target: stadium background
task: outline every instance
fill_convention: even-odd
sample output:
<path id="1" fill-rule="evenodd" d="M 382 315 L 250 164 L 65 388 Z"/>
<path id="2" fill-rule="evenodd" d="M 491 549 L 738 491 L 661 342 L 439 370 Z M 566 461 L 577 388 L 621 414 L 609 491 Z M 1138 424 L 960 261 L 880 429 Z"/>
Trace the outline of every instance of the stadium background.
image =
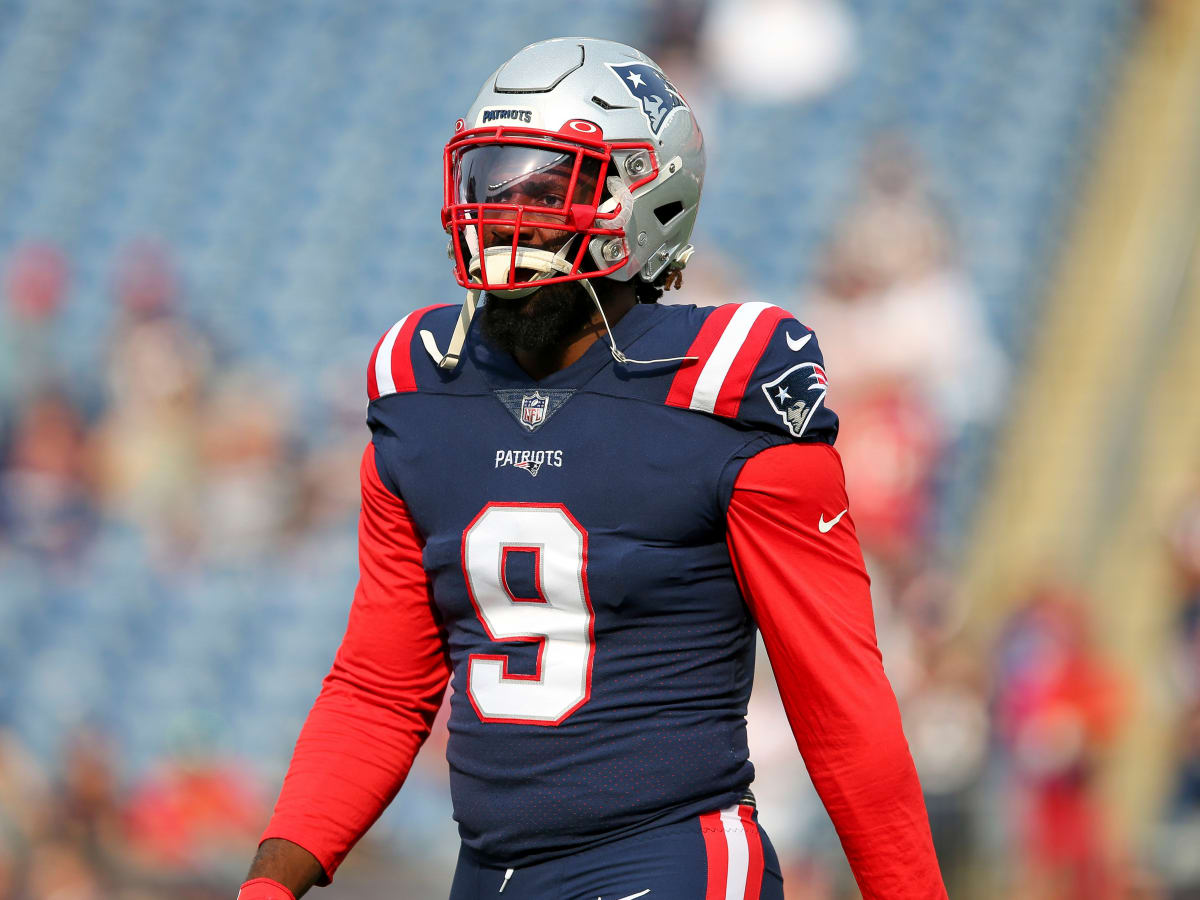
<path id="1" fill-rule="evenodd" d="M 375 338 L 412 307 L 457 300 L 439 225 L 442 145 L 486 74 L 525 42 L 570 33 L 620 39 L 650 51 L 697 110 L 711 157 L 692 263 L 677 299 L 703 304 L 763 297 L 793 310 L 822 336 L 855 512 L 873 572 L 881 645 L 903 709 L 951 896 L 966 898 L 1200 897 L 1200 271 L 1200 5 L 1190 0 L 767 0 L 431 3 L 316 0 L 5 0 L 0 3 L 0 891 L 0 898 L 230 898 L 247 865 L 298 729 L 337 644 L 355 579 L 356 460 L 365 439 L 363 369 Z M 443 897 L 456 848 L 438 729 L 397 801 L 321 897 Z M 763 820 L 784 856 L 792 898 L 855 896 L 833 834 L 805 776 L 763 663 L 750 720 Z"/>

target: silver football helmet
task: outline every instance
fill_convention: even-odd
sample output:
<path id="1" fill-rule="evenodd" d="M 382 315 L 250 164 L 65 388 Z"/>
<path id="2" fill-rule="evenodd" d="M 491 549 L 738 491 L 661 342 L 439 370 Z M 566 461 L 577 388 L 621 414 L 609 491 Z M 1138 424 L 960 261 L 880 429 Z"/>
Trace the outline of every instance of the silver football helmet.
<path id="1" fill-rule="evenodd" d="M 449 250 L 459 284 L 469 292 L 448 353 L 438 354 L 431 334 L 421 334 L 427 349 L 447 369 L 456 365 L 480 291 L 520 297 L 548 284 L 576 280 L 596 299 L 590 278 L 660 282 L 669 270 L 683 268 L 692 252 L 690 237 L 699 206 L 705 166 L 704 140 L 690 108 L 655 63 L 637 49 L 616 42 L 586 38 L 557 38 L 526 46 L 489 77 L 445 148 L 443 226 L 451 237 Z"/>

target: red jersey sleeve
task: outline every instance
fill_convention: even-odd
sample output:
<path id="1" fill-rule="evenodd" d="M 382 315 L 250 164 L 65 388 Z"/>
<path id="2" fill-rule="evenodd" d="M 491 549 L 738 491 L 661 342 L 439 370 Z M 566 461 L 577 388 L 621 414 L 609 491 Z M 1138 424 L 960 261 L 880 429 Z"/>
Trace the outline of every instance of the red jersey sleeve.
<path id="1" fill-rule="evenodd" d="M 789 444 L 766 450 L 747 460 L 737 478 L 727 512 L 728 542 L 739 584 L 762 633 L 793 733 L 815 786 L 835 826 L 864 900 L 912 900 L 945 897 L 919 783 L 900 721 L 897 702 L 883 670 L 874 627 L 868 578 L 850 514 L 839 455 L 828 443 Z"/>
<path id="2" fill-rule="evenodd" d="M 272 819 L 261 839 L 283 838 L 313 853 L 329 879 L 350 850 L 396 795 L 433 723 L 449 677 L 449 664 L 422 563 L 422 543 L 404 503 L 382 484 L 376 467 L 374 446 L 368 444 L 361 463 L 362 506 L 359 529 L 360 576 L 343 641 L 299 737 Z"/>

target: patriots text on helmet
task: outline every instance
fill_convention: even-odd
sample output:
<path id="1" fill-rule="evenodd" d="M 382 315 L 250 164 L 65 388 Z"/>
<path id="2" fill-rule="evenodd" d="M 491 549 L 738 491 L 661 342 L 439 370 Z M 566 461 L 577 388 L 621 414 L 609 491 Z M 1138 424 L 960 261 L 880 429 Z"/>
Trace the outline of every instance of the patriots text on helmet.
<path id="1" fill-rule="evenodd" d="M 505 122 L 525 124 L 531 124 L 533 120 L 533 113 L 531 109 L 509 108 L 490 108 L 482 111 L 480 119 L 481 125 L 496 122 Z"/>

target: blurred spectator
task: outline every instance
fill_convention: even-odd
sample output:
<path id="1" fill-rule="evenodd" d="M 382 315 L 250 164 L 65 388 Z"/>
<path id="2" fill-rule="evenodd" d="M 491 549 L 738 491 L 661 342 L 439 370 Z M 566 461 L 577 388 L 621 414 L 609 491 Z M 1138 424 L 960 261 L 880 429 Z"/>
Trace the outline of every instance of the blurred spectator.
<path id="1" fill-rule="evenodd" d="M 970 863 L 979 842 L 975 827 L 977 791 L 987 760 L 990 724 L 987 710 L 984 679 L 977 654 L 964 645 L 950 645 L 931 652 L 922 681 L 916 685 L 903 707 L 905 728 L 924 791 L 931 828 L 942 871 L 951 897 L 965 893 L 970 882 Z"/>
<path id="2" fill-rule="evenodd" d="M 203 409 L 201 479 L 195 510 L 199 550 L 209 559 L 231 560 L 256 557 L 275 548 L 296 514 L 296 489 L 298 479 L 289 444 L 291 421 L 290 399 L 280 387 L 279 377 L 269 372 L 241 369 L 220 378 L 211 390 L 211 396 Z"/>
<path id="3" fill-rule="evenodd" d="M 212 357 L 207 343 L 176 314 L 174 307 L 175 284 L 161 250 L 151 245 L 137 245 L 124 259 L 116 277 L 120 315 L 110 342 L 108 377 L 110 405 L 96 430 L 94 452 L 99 468 L 99 487 L 108 512 L 142 527 L 158 542 L 160 551 L 178 552 L 193 549 L 198 538 L 194 511 L 201 485 L 202 401 Z"/>
<path id="4" fill-rule="evenodd" d="M 904 384 L 880 385 L 869 392 L 832 403 L 842 422 L 838 443 L 850 495 L 853 499 L 855 522 L 865 550 L 900 575 L 919 565 L 928 535 L 933 504 L 932 479 L 945 438 L 940 425 L 920 396 L 909 392 Z M 841 369 L 837 356 L 830 375 L 831 392 Z"/>
<path id="5" fill-rule="evenodd" d="M 953 435 L 967 422 L 988 420 L 995 414 L 1006 362 L 984 323 L 978 298 L 953 251 L 953 242 L 945 218 L 934 205 L 922 166 L 913 148 L 902 135 L 886 134 L 877 139 L 865 158 L 859 197 L 836 227 L 826 254 L 817 291 L 805 303 L 803 312 L 817 332 L 827 357 L 835 367 L 838 396 L 851 398 L 890 384 L 918 395 Z"/>
<path id="6" fill-rule="evenodd" d="M 35 847 L 30 855 L 28 882 L 28 896 L 37 900 L 103 900 L 105 895 L 97 873 L 77 847 L 68 842 L 55 840 L 42 843 Z"/>
<path id="7" fill-rule="evenodd" d="M 68 262 L 59 249 L 51 244 L 33 242 L 18 247 L 8 260 L 4 274 L 4 293 L 6 301 L 0 309 L 0 424 L 5 408 L 10 408 L 17 400 L 43 387 L 58 375 L 54 367 L 57 357 L 50 342 L 51 321 L 63 303 L 69 284 Z"/>
<path id="8" fill-rule="evenodd" d="M 178 298 L 178 280 L 167 248 L 152 240 L 140 240 L 134 242 L 124 250 L 119 258 L 114 280 L 114 293 L 118 301 L 122 315 L 130 320 L 143 321 L 176 313 L 175 305 Z"/>
<path id="9" fill-rule="evenodd" d="M 328 529 L 344 529 L 348 521 L 356 520 L 360 501 L 360 486 L 357 474 L 359 464 L 368 436 L 362 429 L 363 411 L 361 392 L 363 347 L 356 343 L 323 369 L 319 376 L 318 390 L 329 424 L 309 436 L 308 451 L 302 461 L 294 526 L 303 533 L 319 535 L 322 540 Z"/>
<path id="10" fill-rule="evenodd" d="M 712 5 L 710 0 L 658 0 L 650 5 L 649 20 L 643 41 L 637 45 L 658 62 L 665 72 L 675 73 L 675 69 L 663 63 L 662 58 L 694 58 L 698 52 L 701 30 Z"/>
<path id="11" fill-rule="evenodd" d="M 14 425 L 10 450 L 0 469 L 0 533 L 16 546 L 50 561 L 60 562 L 76 557 L 94 531 L 96 520 L 90 465 L 86 451 L 85 426 L 80 414 L 62 392 L 48 388 L 30 396 Z"/>
<path id="12" fill-rule="evenodd" d="M 986 421 L 994 414 L 1004 365 L 999 351 L 984 327 L 975 294 L 953 255 L 947 224 L 934 207 L 919 164 L 909 144 L 897 135 L 883 135 L 865 157 L 860 196 L 837 227 L 825 255 L 817 291 L 804 302 L 800 316 L 819 336 L 830 374 L 830 404 L 844 420 L 839 440 L 859 532 L 867 549 L 894 566 L 912 565 L 928 531 L 934 469 L 967 422 Z"/>
<path id="13" fill-rule="evenodd" d="M 658 0 L 651 8 L 645 36 L 640 43 L 635 42 L 670 76 L 672 85 L 679 91 L 693 111 L 704 133 L 711 154 L 713 136 L 720 130 L 711 126 L 717 122 L 712 95 L 714 87 L 710 70 L 700 44 L 706 18 L 710 15 L 712 0 Z"/>
<path id="14" fill-rule="evenodd" d="M 117 775 L 116 745 L 94 730 L 80 730 L 67 739 L 61 778 L 53 787 L 41 764 L 7 733 L 0 731 L 0 900 L 214 900 L 231 897 L 244 873 L 246 845 L 252 845 L 266 817 L 265 806 L 247 771 L 215 755 L 211 747 L 190 737 L 189 750 L 176 755 L 130 787 L 122 784 Z M 379 884 L 406 885 L 398 896 L 423 897 L 444 889 L 443 876 L 435 871 L 436 885 L 429 883 L 428 859 L 378 850 L 378 829 L 340 872 L 338 895 L 363 900 L 378 896 Z M 458 848 L 452 834 L 426 830 L 428 835 L 441 835 L 440 853 Z"/>
<path id="15" fill-rule="evenodd" d="M 1107 845 L 1096 781 L 1096 762 L 1113 737 L 1124 705 L 1122 687 L 1114 670 L 1093 649 L 1081 598 L 1066 588 L 1049 583 L 1036 589 L 1027 605 L 1013 616 L 999 639 L 995 684 L 996 730 L 1006 751 L 1018 846 L 1024 867 L 1021 895 L 1086 900 L 1116 896 L 1113 849 Z"/>
<path id="16" fill-rule="evenodd" d="M 1171 897 L 1180 899 L 1200 897 L 1200 821 L 1200 702 L 1195 702 L 1187 709 L 1181 719 L 1176 738 L 1174 771 L 1168 793 L 1164 825 L 1157 833 L 1153 847 L 1156 864 L 1171 887 Z"/>
<path id="17" fill-rule="evenodd" d="M 253 846 L 266 815 L 265 806 L 246 771 L 207 752 L 188 751 L 166 760 L 132 789 L 125 812 L 133 855 L 146 866 L 167 869 L 183 869 L 199 872 L 230 861 L 247 845 Z"/>
<path id="18" fill-rule="evenodd" d="M 20 845 L 28 843 L 46 832 L 50 826 L 51 794 L 47 778 L 35 759 L 27 752 L 14 735 L 0 728 L 0 839 Z"/>
<path id="19" fill-rule="evenodd" d="M 118 787 L 112 759 L 112 748 L 104 735 L 90 729 L 80 729 L 67 738 L 62 777 L 57 794 L 56 810 L 60 820 L 55 825 L 56 833 L 69 838 L 86 851 L 89 857 L 95 861 L 119 855 L 123 828 L 120 817 Z"/>
<path id="20" fill-rule="evenodd" d="M 1175 622 L 1174 649 L 1171 659 L 1171 673 L 1179 708 L 1172 772 L 1166 799 L 1164 819 L 1153 846 L 1156 864 L 1170 885 L 1172 898 L 1200 898 L 1200 829 L 1200 492 L 1193 492 L 1184 500 L 1168 534 L 1168 548 L 1177 580 L 1179 598 Z"/>
<path id="21" fill-rule="evenodd" d="M 783 707 L 771 667 L 762 662 L 755 667 L 754 682 L 747 717 L 747 735 L 755 770 L 754 790 L 764 801 L 759 808 L 762 823 L 779 855 L 788 896 L 810 900 L 831 900 L 835 895 L 835 883 L 851 878 L 827 814 L 805 769 Z M 765 660 L 765 649 L 759 640 L 758 659 Z"/>
<path id="22" fill-rule="evenodd" d="M 0 839 L 0 900 L 17 900 L 19 885 L 18 861 L 11 847 L 4 841 Z"/>
<path id="23" fill-rule="evenodd" d="M 1186 498 L 1174 521 L 1168 539 L 1168 547 L 1178 583 L 1177 626 L 1175 640 L 1176 650 L 1174 656 L 1174 680 L 1186 706 L 1200 701 L 1200 492 L 1195 492 Z"/>
<path id="24" fill-rule="evenodd" d="M 701 41 L 704 58 L 721 85 L 731 94 L 745 101 L 762 104 L 803 102 L 829 92 L 855 69 L 859 53 L 855 20 L 841 0 L 714 0 L 711 12 L 704 24 Z"/>

